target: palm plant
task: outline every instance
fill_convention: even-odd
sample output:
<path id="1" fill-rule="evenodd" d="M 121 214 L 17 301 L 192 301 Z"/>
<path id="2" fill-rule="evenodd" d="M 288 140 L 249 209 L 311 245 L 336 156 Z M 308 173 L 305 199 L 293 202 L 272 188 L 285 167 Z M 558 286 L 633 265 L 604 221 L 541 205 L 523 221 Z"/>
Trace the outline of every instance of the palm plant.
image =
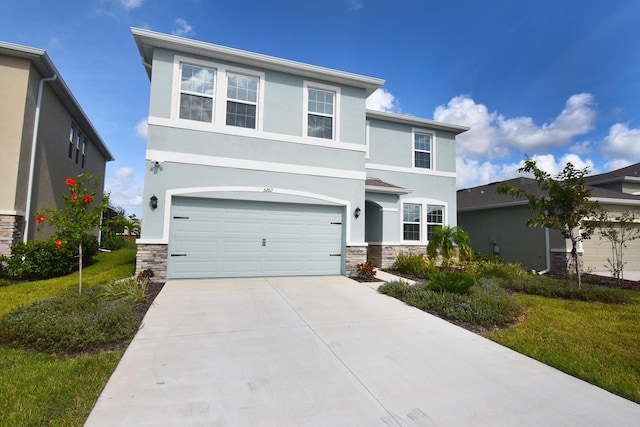
<path id="1" fill-rule="evenodd" d="M 473 260 L 473 254 L 469 235 L 461 228 L 457 226 L 443 226 L 435 228 L 427 246 L 427 253 L 430 258 L 437 258 L 440 254 L 444 265 L 448 265 L 455 254 L 457 247 L 458 256 L 460 260 Z"/>

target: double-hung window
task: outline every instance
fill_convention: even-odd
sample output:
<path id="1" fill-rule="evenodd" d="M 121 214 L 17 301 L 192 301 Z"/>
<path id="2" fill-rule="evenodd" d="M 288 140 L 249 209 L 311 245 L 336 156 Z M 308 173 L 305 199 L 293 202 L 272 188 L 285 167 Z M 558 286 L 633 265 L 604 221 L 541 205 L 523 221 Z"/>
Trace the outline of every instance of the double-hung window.
<path id="1" fill-rule="evenodd" d="M 423 168 L 430 169 L 432 162 L 432 138 L 431 134 L 425 133 L 414 132 L 414 168 Z"/>
<path id="2" fill-rule="evenodd" d="M 215 70 L 204 67 L 183 63 L 180 72 L 180 83 L 179 118 L 203 122 L 212 123 L 213 119 L 214 92 Z"/>
<path id="3" fill-rule="evenodd" d="M 74 125 L 71 125 L 69 133 L 68 159 L 73 159 L 74 140 L 76 132 L 76 129 Z"/>
<path id="4" fill-rule="evenodd" d="M 258 90 L 259 78 L 235 73 L 227 72 L 227 90 L 226 123 L 227 125 L 247 128 L 256 129 L 256 123 L 258 99 Z"/>
<path id="5" fill-rule="evenodd" d="M 421 215 L 421 204 L 413 204 L 407 203 L 403 205 L 403 240 L 408 241 L 420 241 Z"/>
<path id="6" fill-rule="evenodd" d="M 307 118 L 307 136 L 321 138 L 330 139 L 334 139 L 335 109 L 335 93 L 331 91 L 308 87 Z"/>
<path id="7" fill-rule="evenodd" d="M 80 152 L 81 147 L 82 135 L 79 131 L 76 135 L 75 157 L 75 163 L 78 164 Z"/>
<path id="8" fill-rule="evenodd" d="M 444 205 L 427 205 L 427 213 L 426 217 L 427 229 L 427 239 L 430 240 L 432 236 L 435 229 L 444 225 Z"/>

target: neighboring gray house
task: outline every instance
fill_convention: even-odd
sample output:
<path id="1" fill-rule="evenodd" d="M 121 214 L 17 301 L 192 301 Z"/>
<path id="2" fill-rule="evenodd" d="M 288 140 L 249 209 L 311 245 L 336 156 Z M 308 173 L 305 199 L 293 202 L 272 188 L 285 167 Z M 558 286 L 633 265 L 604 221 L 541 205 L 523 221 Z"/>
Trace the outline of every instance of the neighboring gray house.
<path id="1" fill-rule="evenodd" d="M 0 161 L 0 254 L 9 255 L 13 244 L 22 241 L 47 238 L 53 231 L 45 226 L 39 231 L 34 220 L 34 213 L 45 208 L 62 208 L 63 201 L 60 195 L 68 189 L 64 180 L 80 173 L 89 173 L 104 180 L 106 162 L 114 160 L 112 155 L 44 50 L 4 42 L 0 42 L 0 143 L 2 150 Z M 99 190 L 101 196 L 103 183 Z"/>
<path id="2" fill-rule="evenodd" d="M 468 128 L 402 115 L 366 110 L 365 99 L 383 84 L 382 80 L 135 28 L 132 31 L 151 82 L 142 234 L 138 242 L 137 272 L 150 267 L 159 279 L 180 278 L 355 274 L 357 265 L 369 257 L 377 266 L 389 266 L 399 251 L 424 251 L 433 226 L 456 223 L 455 170 L 455 136 Z"/>
<path id="3" fill-rule="evenodd" d="M 458 224 L 470 235 L 473 249 L 485 253 L 494 253 L 509 262 L 518 263 L 531 270 L 560 272 L 565 268 L 571 251 L 571 242 L 565 239 L 558 231 L 541 228 L 528 228 L 525 224 L 527 219 L 533 216 L 525 198 L 519 199 L 509 195 L 497 194 L 496 189 L 500 184 L 507 183 L 523 189 L 529 193 L 541 195 L 537 182 L 530 178 L 522 177 L 457 191 L 458 215 Z M 636 178 L 640 171 L 640 163 L 625 168 L 604 174 L 585 177 L 585 181 L 592 189 L 592 200 L 598 201 L 603 209 L 613 217 L 624 211 L 633 211 L 640 220 L 640 195 L 632 194 L 640 191 L 640 179 Z M 611 258 L 611 247 L 609 241 L 605 239 L 596 231 L 592 237 L 579 243 L 578 254 L 585 271 L 607 271 L 607 258 Z M 640 239 L 630 243 L 625 253 L 626 270 L 640 270 Z"/>

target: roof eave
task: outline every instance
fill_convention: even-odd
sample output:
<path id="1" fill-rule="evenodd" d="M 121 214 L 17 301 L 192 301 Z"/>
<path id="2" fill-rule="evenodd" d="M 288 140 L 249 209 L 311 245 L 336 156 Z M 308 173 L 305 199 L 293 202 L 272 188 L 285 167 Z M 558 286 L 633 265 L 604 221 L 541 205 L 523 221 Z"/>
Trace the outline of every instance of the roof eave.
<path id="1" fill-rule="evenodd" d="M 469 127 L 451 124 L 428 119 L 421 118 L 399 114 L 367 109 L 366 114 L 367 118 L 371 118 L 414 126 L 423 127 L 450 132 L 456 135 L 463 133 L 470 129 Z"/>
<path id="2" fill-rule="evenodd" d="M 385 194 L 390 194 L 399 195 L 410 194 L 413 190 L 406 189 L 397 187 L 397 188 L 381 186 L 369 185 L 365 185 L 365 191 L 367 192 Z"/>
<path id="3" fill-rule="evenodd" d="M 318 79 L 335 83 L 362 88 L 369 95 L 384 84 L 385 80 L 332 69 L 246 51 L 152 31 L 133 27 L 132 32 L 144 63 L 151 64 L 154 48 L 163 48 L 189 54 L 209 57 L 254 67 L 299 75 L 309 78 Z M 148 70 L 148 75 L 152 71 Z"/>

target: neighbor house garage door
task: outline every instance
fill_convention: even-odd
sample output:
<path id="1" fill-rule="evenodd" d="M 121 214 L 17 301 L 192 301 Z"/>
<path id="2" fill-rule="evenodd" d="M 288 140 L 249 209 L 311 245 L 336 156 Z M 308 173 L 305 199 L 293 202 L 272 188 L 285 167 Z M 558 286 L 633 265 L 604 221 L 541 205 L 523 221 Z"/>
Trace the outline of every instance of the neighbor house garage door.
<path id="1" fill-rule="evenodd" d="M 608 239 L 602 237 L 597 230 L 588 240 L 583 241 L 583 248 L 584 252 L 583 256 L 585 271 L 608 271 L 609 267 L 608 258 L 612 259 L 611 244 Z M 628 241 L 623 253 L 624 270 L 629 271 L 640 271 L 640 239 L 635 240 Z M 635 225 L 636 230 L 640 230 L 640 225 Z"/>
<path id="2" fill-rule="evenodd" d="M 278 203 L 270 203 L 190 198 L 175 198 L 172 208 L 171 217 L 168 268 L 168 278 L 244 277 L 299 275 L 325 275 L 340 274 L 342 269 L 343 207 Z"/>

